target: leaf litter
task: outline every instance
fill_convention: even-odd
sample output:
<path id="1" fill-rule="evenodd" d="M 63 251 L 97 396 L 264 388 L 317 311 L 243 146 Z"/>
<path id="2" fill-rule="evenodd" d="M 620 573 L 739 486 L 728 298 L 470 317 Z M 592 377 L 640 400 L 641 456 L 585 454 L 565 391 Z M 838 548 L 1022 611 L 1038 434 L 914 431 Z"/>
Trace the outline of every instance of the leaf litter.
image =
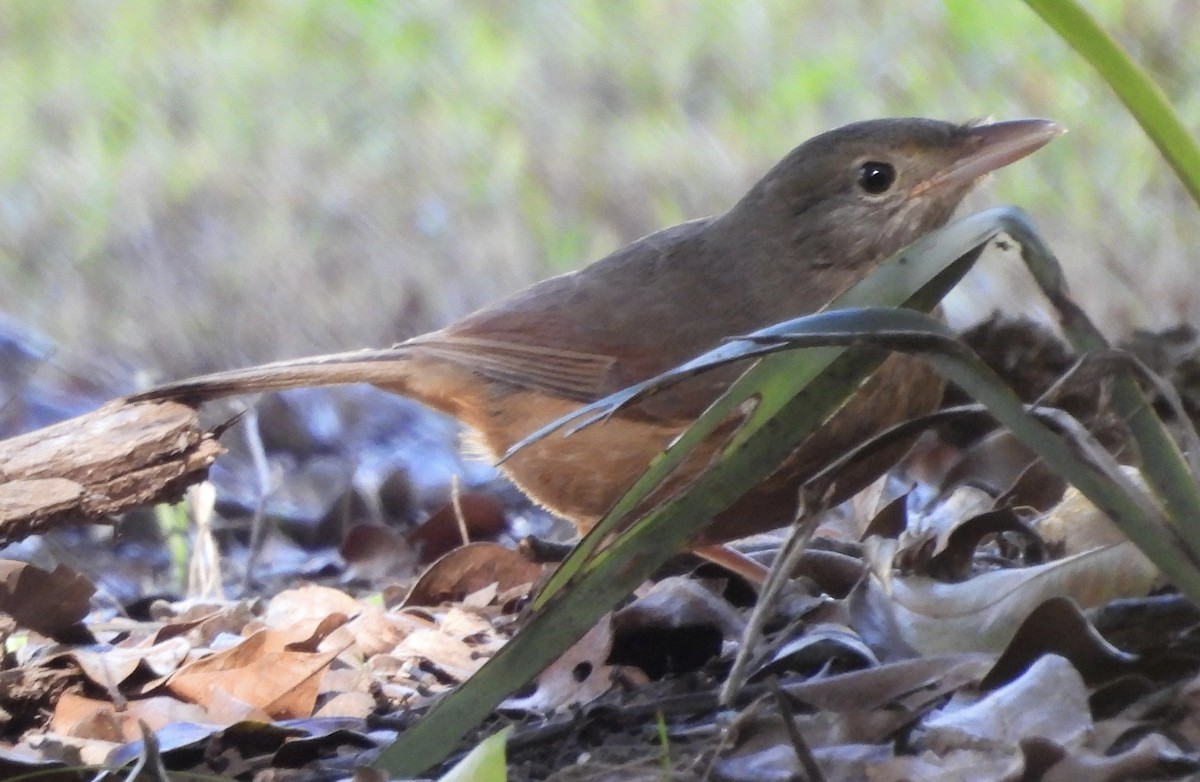
<path id="1" fill-rule="evenodd" d="M 729 704 L 715 694 L 739 647 L 752 594 L 740 583 L 708 568 L 681 568 L 642 589 L 527 688 L 513 695 L 479 738 L 509 724 L 507 775 L 515 779 L 789 779 L 814 761 L 827 780 L 1017 780 L 1183 778 L 1200 770 L 1199 614 L 1160 585 L 1158 574 L 1106 518 L 1001 435 L 951 430 L 887 480 L 826 516 L 754 654 L 753 676 Z M 166 769 L 242 778 L 347 778 L 428 705 L 471 675 L 520 628 L 520 607 L 546 571 L 512 550 L 512 540 L 529 531 L 557 533 L 491 477 L 477 473 L 456 502 L 425 476 L 404 479 L 367 446 L 340 468 L 322 461 L 294 474 L 315 486 L 274 495 L 266 514 L 296 542 L 258 598 L 187 600 L 160 590 L 162 566 L 123 584 L 120 545 L 95 529 L 61 535 L 71 550 L 97 553 L 62 563 L 46 553 L 0 561 L 0 600 L 7 651 L 0 679 L 0 774 L 73 764 L 120 765 L 148 756 L 144 724 Z M 975 336 L 996 367 L 1015 373 L 1026 399 L 1040 396 L 1067 368 L 1050 361 L 1039 367 L 1011 353 L 1018 349 L 1058 357 L 1052 338 L 1011 324 L 990 324 Z M 337 438 L 287 407 L 271 414 L 289 424 L 267 452 L 282 480 L 289 465 L 327 456 Z M 226 524 L 254 506 L 251 488 L 227 466 L 215 471 L 218 517 Z M 1074 387 L 1059 402 L 1105 433 L 1120 451 L 1120 425 L 1107 419 L 1101 399 Z M 1194 360 L 1173 331 L 1157 357 L 1185 369 L 1154 365 L 1161 375 L 1180 377 Z M 213 531 L 225 558 L 242 550 L 238 537 L 218 527 Z M 744 550 L 770 560 L 777 538 L 757 535 Z M 1190 414 L 1198 392 L 1194 386 L 1179 389 Z M 299 409 L 339 403 L 305 396 Z"/>

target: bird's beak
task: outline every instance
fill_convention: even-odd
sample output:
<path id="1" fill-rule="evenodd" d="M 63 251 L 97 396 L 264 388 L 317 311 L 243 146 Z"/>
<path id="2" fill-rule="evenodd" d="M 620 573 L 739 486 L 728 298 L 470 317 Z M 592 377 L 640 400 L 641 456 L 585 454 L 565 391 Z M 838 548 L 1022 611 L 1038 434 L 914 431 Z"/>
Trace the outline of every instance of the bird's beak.
<path id="1" fill-rule="evenodd" d="M 932 177 L 920 182 L 911 189 L 910 196 L 917 196 L 927 191 L 950 186 L 959 186 L 972 184 L 981 177 L 1020 159 L 1039 149 L 1057 136 L 1066 132 L 1066 128 L 1053 121 L 1044 119 L 1023 119 L 976 126 L 968 130 L 965 144 L 968 151 L 964 156 Z"/>

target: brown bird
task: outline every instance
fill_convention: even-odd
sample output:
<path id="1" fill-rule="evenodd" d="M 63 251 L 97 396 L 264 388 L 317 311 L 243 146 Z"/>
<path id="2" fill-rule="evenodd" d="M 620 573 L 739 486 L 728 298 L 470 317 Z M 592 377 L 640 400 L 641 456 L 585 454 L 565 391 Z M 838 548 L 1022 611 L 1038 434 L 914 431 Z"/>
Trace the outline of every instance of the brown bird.
<path id="1" fill-rule="evenodd" d="M 909 243 L 946 222 L 965 194 L 983 175 L 1032 153 L 1063 131 L 1052 121 L 1035 119 L 966 126 L 924 119 L 885 119 L 856 123 L 818 135 L 790 152 L 726 213 L 677 225 L 651 234 L 578 271 L 545 280 L 441 329 L 388 348 L 305 358 L 183 380 L 136 395 L 133 400 L 174 398 L 194 403 L 229 395 L 317 385 L 369 383 L 416 399 L 465 422 L 489 455 L 498 456 L 531 432 L 589 402 L 678 365 L 731 337 L 816 311 Z M 658 454 L 745 368 L 735 366 L 691 379 L 570 437 L 547 437 L 517 452 L 502 468 L 526 494 L 586 532 Z M 931 411 L 939 402 L 943 381 L 920 359 L 895 354 L 888 359 L 847 405 L 802 444 L 773 477 L 713 519 L 693 544 L 701 555 L 714 554 L 712 545 L 787 524 L 796 512 L 798 487 L 826 462 L 894 423 Z M 877 477 L 900 454 L 893 453 L 838 478 L 828 495 L 834 500 L 847 497 Z M 702 469 L 703 456 L 687 467 Z"/>

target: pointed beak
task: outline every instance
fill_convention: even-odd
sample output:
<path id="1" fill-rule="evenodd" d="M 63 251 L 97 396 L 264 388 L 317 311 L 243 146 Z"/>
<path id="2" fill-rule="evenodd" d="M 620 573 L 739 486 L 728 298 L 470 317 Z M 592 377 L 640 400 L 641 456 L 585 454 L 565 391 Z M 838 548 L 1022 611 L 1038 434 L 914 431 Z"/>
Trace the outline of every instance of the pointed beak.
<path id="1" fill-rule="evenodd" d="M 1066 128 L 1053 121 L 1044 119 L 1024 119 L 976 126 L 968 130 L 965 145 L 968 151 L 964 156 L 932 177 L 919 183 L 911 189 L 910 196 L 917 196 L 930 190 L 946 187 L 970 185 L 983 176 L 1031 154 L 1059 135 L 1066 132 Z"/>

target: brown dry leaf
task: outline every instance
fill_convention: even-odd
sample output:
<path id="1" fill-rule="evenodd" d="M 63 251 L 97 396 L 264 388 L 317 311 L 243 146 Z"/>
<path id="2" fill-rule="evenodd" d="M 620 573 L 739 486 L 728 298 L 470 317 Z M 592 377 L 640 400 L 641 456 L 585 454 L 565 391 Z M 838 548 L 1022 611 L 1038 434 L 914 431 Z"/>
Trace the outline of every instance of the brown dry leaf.
<path id="1" fill-rule="evenodd" d="M 319 718 L 327 718 L 340 717 L 364 720 L 376 711 L 379 705 L 375 697 L 367 691 L 346 691 L 338 694 L 323 703 L 312 716 Z"/>
<path id="2" fill-rule="evenodd" d="M 224 700 L 231 698 L 280 719 L 310 716 L 319 689 L 320 675 L 341 650 L 317 653 L 294 650 L 294 645 L 311 645 L 325 634 L 318 630 L 283 632 L 265 629 L 254 633 L 236 646 L 197 660 L 185 666 L 167 680 L 166 689 L 185 700 L 204 706 L 211 713 L 226 711 Z M 302 644 L 296 644 L 297 637 L 304 637 Z"/>
<path id="3" fill-rule="evenodd" d="M 812 753 L 824 773 L 824 782 L 893 782 L 886 777 L 878 776 L 879 770 L 888 764 L 894 753 L 893 747 L 887 745 L 844 744 L 835 746 L 815 748 Z M 894 782 L 911 782 L 914 778 L 926 782 L 926 777 L 900 777 Z"/>
<path id="4" fill-rule="evenodd" d="M 95 739 L 116 743 L 134 740 L 138 736 L 137 723 L 124 713 L 119 713 L 111 702 L 86 698 L 71 692 L 65 692 L 56 703 L 50 726 L 53 732 L 78 738 Z"/>
<path id="5" fill-rule="evenodd" d="M 168 675 L 179 667 L 191 652 L 192 646 L 186 638 L 179 637 L 157 644 L 142 646 L 123 647 L 119 646 L 100 651 L 87 647 L 74 650 L 69 653 L 90 680 L 101 687 L 111 691 L 124 682 L 142 665 L 149 671 L 159 677 Z"/>
<path id="6" fill-rule="evenodd" d="M 390 652 L 411 632 L 416 629 L 427 629 L 429 623 L 401 613 L 389 612 L 374 606 L 364 606 L 360 613 L 322 642 L 322 648 L 349 647 L 349 650 L 365 659 L 375 655 Z"/>
<path id="7" fill-rule="evenodd" d="M 531 588 L 542 576 L 545 566 L 533 563 L 515 551 L 496 543 L 480 542 L 469 544 L 453 550 L 432 564 L 414 585 L 403 602 L 402 606 L 436 606 L 446 602 L 456 602 L 468 595 L 495 583 L 500 593 L 520 587 Z"/>
<path id="8" fill-rule="evenodd" d="M 855 778 L 854 782 L 867 779 L 871 782 L 973 782 L 1013 782 L 1020 779 L 1021 765 L 1019 761 L 1006 753 L 960 750 L 940 756 L 928 751 L 917 756 L 899 756 L 870 767 L 869 774 Z"/>
<path id="9" fill-rule="evenodd" d="M 46 571 L 23 562 L 0 559 L 0 613 L 9 614 L 20 626 L 52 638 L 79 631 L 78 625 L 90 610 L 90 600 L 96 588 L 85 578 L 66 566 L 60 564 L 52 571 Z"/>
<path id="10" fill-rule="evenodd" d="M 954 465 L 948 469 L 942 481 L 943 487 L 975 486 L 985 490 L 993 497 L 1003 494 L 1011 489 L 1037 459 L 1037 455 L 1007 429 L 1000 429 L 989 434 L 963 452 Z"/>
<path id="11" fill-rule="evenodd" d="M 338 551 L 346 564 L 348 577 L 372 583 L 395 577 L 411 577 L 418 565 L 418 552 L 410 542 L 392 528 L 374 523 L 356 524 L 348 530 Z"/>
<path id="12" fill-rule="evenodd" d="M 240 636 L 250 627 L 256 630 L 261 622 L 246 600 L 229 605 L 215 605 L 211 602 L 185 603 L 158 606 L 159 612 L 166 613 L 184 606 L 183 612 L 143 641 L 119 647 L 131 657 L 141 654 L 141 663 L 155 674 L 156 678 L 138 682 L 125 688 L 126 695 L 143 695 L 157 690 L 186 661 L 203 656 L 214 643 L 227 645 L 227 638 Z M 181 652 L 185 655 L 181 660 L 177 657 Z"/>
<path id="13" fill-rule="evenodd" d="M 1184 738 L 1194 743 L 1200 741 L 1200 676 L 1195 676 L 1179 688 L 1179 699 L 1185 708 L 1184 713 L 1175 730 Z"/>
<path id="14" fill-rule="evenodd" d="M 475 610 L 464 607 L 455 606 L 448 609 L 443 615 L 439 624 L 442 632 L 457 638 L 466 640 L 487 635 L 494 632 L 493 625 L 486 616 Z"/>
<path id="15" fill-rule="evenodd" d="M 913 758 L 895 756 L 895 742 L 892 735 L 912 718 L 901 710 L 878 709 L 868 712 L 845 715 L 820 713 L 795 717 L 795 727 L 820 767 L 824 782 L 902 782 L 938 780 L 945 778 L 938 774 L 942 769 L 929 763 L 919 774 L 912 774 Z M 746 781 L 807 779 L 789 734 L 781 718 L 774 714 L 737 720 L 735 748 L 714 763 L 714 779 Z M 982 777 L 967 777 L 974 782 Z"/>
<path id="16" fill-rule="evenodd" d="M 0 718 L 9 726 L 12 719 L 26 713 L 39 712 L 46 713 L 51 710 L 53 701 L 69 688 L 77 686 L 77 672 L 75 668 L 55 665 L 52 658 L 35 663 L 26 663 L 0 672 Z M 0 750 L 5 744 L 0 740 Z"/>
<path id="17" fill-rule="evenodd" d="M 78 738 L 96 739 L 112 742 L 128 742 L 140 739 L 139 720 L 156 730 L 178 722 L 202 722 L 208 717 L 202 708 L 168 697 L 158 697 L 128 701 L 118 710 L 111 702 L 87 698 L 68 691 L 56 702 L 50 725 L 51 731 Z"/>
<path id="18" fill-rule="evenodd" d="M 103 766 L 114 751 L 120 747 L 123 743 L 87 738 L 78 738 L 57 733 L 47 732 L 29 736 L 22 745 L 33 752 L 41 761 L 54 760 L 72 765 Z"/>
<path id="19" fill-rule="evenodd" d="M 613 667 L 606 665 L 612 646 L 612 613 L 605 615 L 596 625 L 534 680 L 537 689 L 523 697 L 510 697 L 502 704 L 502 708 L 521 710 L 544 715 L 564 706 L 588 703 L 608 691 L 611 686 Z"/>
<path id="20" fill-rule="evenodd" d="M 1013 508 L 1001 507 L 966 519 L 951 532 L 942 550 L 921 564 L 919 572 L 942 581 L 963 581 L 975 574 L 978 569 L 976 554 L 979 545 L 1005 534 L 1008 544 L 1019 542 L 1021 546 L 1020 556 L 1008 555 L 1013 564 L 1040 564 L 1046 560 L 1046 552 L 1042 539 L 1023 522 Z"/>
<path id="21" fill-rule="evenodd" d="M 207 716 L 205 723 L 220 725 L 230 725 L 246 721 L 267 723 L 271 722 L 272 717 L 263 709 L 234 695 L 219 687 L 214 687 L 208 696 L 204 706 Z"/>
<path id="22" fill-rule="evenodd" d="M 888 589 L 893 570 L 893 564 L 901 546 L 900 539 L 907 529 L 909 500 L 913 492 L 908 492 L 891 500 L 876 511 L 861 534 L 862 549 L 864 569 L 873 573 Z"/>
<path id="23" fill-rule="evenodd" d="M 187 601 L 177 604 L 158 602 L 152 608 L 152 616 L 165 624 L 149 639 L 155 643 L 181 636 L 186 636 L 193 646 L 208 647 L 217 636 L 224 634 L 240 634 L 247 624 L 258 619 L 257 614 L 249 601 L 240 601 L 233 603 L 216 603 L 205 601 L 196 602 Z"/>
<path id="24" fill-rule="evenodd" d="M 1044 654 L 1056 654 L 1069 660 L 1090 685 L 1109 680 L 1130 669 L 1137 660 L 1134 655 L 1126 654 L 1105 640 L 1073 602 L 1065 598 L 1051 598 L 1036 608 L 1022 624 L 992 669 L 979 685 L 986 690 L 1014 679 Z"/>
<path id="25" fill-rule="evenodd" d="M 175 670 L 185 661 L 192 647 L 188 638 L 180 637 L 144 647 L 138 647 L 128 650 L 140 655 L 142 663 L 155 675 L 160 677 L 168 675 Z"/>
<path id="26" fill-rule="evenodd" d="M 437 630 L 416 631 L 406 637 L 389 656 L 401 660 L 410 659 L 420 664 L 425 663 L 437 671 L 439 679 L 448 679 L 457 683 L 463 681 L 475 672 L 487 659 L 476 654 L 475 647 L 460 638 L 451 636 Z"/>
<path id="27" fill-rule="evenodd" d="M 1016 680 L 971 703 L 960 691 L 947 706 L 922 723 L 919 745 L 941 755 L 956 750 L 1013 750 L 1024 739 L 1038 737 L 1051 740 L 1064 747 L 1080 747 L 1088 737 L 1093 726 L 1088 700 L 1088 691 L 1081 676 L 1066 659 L 1055 655 L 1048 655 L 1041 658 Z"/>
<path id="28" fill-rule="evenodd" d="M 734 748 L 715 761 L 713 768 L 714 777 L 725 782 L 758 782 L 762 780 L 789 780 L 805 778 L 803 768 L 782 720 L 777 714 L 761 715 L 754 713 L 752 708 L 751 713 L 742 715 L 733 727 Z M 891 753 L 887 748 L 875 748 L 872 754 L 874 760 L 878 762 L 890 757 Z M 808 733 L 802 730 L 806 743 L 810 743 Z"/>
<path id="29" fill-rule="evenodd" d="M 997 507 L 1029 508 L 1040 513 L 1048 511 L 1061 501 L 1069 484 L 1056 472 L 1042 461 L 1038 460 L 1033 463 L 1022 473 L 1011 487 L 997 498 Z"/>
<path id="30" fill-rule="evenodd" d="M 964 583 L 946 584 L 921 576 L 893 578 L 889 595 L 874 577 L 865 584 L 864 600 L 856 603 L 857 616 L 853 625 L 887 625 L 895 630 L 902 642 L 924 654 L 976 651 L 999 652 L 1010 641 L 1017 628 L 1034 609 L 1050 597 L 1069 597 L 1085 610 L 1120 598 L 1146 595 L 1157 581 L 1157 570 L 1131 542 L 1097 549 L 1039 566 L 1009 569 L 982 574 Z"/>
<path id="31" fill-rule="evenodd" d="M 153 730 L 159 730 L 182 723 L 204 723 L 207 717 L 203 709 L 195 704 L 189 704 L 169 696 L 155 696 L 141 699 L 127 701 L 124 708 L 132 722 L 132 730 L 137 732 L 137 722 L 144 722 Z"/>
<path id="32" fill-rule="evenodd" d="M 832 666 L 835 670 L 860 669 L 877 666 L 879 661 L 868 645 L 851 628 L 835 623 L 823 622 L 807 627 L 804 633 L 782 645 L 754 673 L 755 678 L 769 672 L 778 674 L 788 671 L 818 671 L 827 666 Z"/>
<path id="33" fill-rule="evenodd" d="M 421 564 L 430 563 L 457 547 L 464 545 L 463 527 L 471 541 L 482 541 L 493 540 L 507 528 L 507 520 L 502 503 L 489 493 L 468 491 L 461 494 L 456 501 L 448 502 L 430 516 L 425 522 L 406 534 L 406 541 L 419 553 Z"/>
<path id="34" fill-rule="evenodd" d="M 880 526 L 886 526 L 889 520 L 902 519 L 895 533 L 903 529 L 903 521 L 908 491 L 896 496 L 889 489 L 891 485 L 887 476 L 882 476 L 841 505 L 823 512 L 818 519 L 814 537 L 846 542 L 862 540 L 874 534 L 880 534 Z"/>
<path id="35" fill-rule="evenodd" d="M 971 486 L 959 486 L 948 495 L 927 507 L 914 510 L 910 509 L 907 528 L 900 538 L 897 559 L 909 563 L 925 562 L 942 552 L 947 545 L 953 532 L 967 521 L 992 509 L 994 505 L 994 498 L 982 490 Z"/>

